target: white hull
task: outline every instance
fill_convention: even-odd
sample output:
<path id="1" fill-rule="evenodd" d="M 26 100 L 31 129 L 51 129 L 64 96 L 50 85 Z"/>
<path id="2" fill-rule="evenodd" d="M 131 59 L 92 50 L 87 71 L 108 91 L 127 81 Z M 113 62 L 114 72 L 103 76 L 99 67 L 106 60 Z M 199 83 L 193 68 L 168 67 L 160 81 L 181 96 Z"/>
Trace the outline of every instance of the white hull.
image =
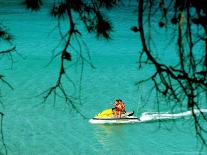
<path id="1" fill-rule="evenodd" d="M 130 123 L 134 123 L 139 122 L 139 119 L 138 118 L 133 116 L 128 116 L 130 117 L 120 118 L 93 118 L 88 121 L 92 124 L 119 124 Z"/>

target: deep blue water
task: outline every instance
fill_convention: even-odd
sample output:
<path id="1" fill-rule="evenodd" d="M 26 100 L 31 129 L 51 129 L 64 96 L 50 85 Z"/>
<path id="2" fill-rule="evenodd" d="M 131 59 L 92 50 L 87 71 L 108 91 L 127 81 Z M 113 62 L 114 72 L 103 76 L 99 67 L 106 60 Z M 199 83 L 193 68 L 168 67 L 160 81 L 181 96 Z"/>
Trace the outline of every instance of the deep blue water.
<path id="1" fill-rule="evenodd" d="M 136 82 L 150 75 L 154 68 L 148 68 L 144 70 L 138 70 L 138 66 L 137 62 L 141 46 L 139 35 L 130 31 L 130 27 L 136 25 L 136 10 L 134 5 L 129 5 L 111 10 L 107 15 L 114 23 L 113 27 L 112 40 L 108 41 L 95 38 L 94 34 L 87 34 L 81 24 L 79 26 L 83 33 L 82 39 L 86 42 L 91 55 L 91 61 L 95 67 L 95 70 L 86 64 L 84 65 L 81 95 L 82 104 L 78 104 L 80 100 L 75 100 L 77 107 L 87 118 L 85 119 L 75 112 L 71 106 L 67 106 L 63 100 L 58 98 L 54 105 L 52 97 L 46 103 L 42 104 L 42 97 L 38 95 L 49 87 L 55 84 L 59 71 L 59 58 L 55 59 L 49 66 L 47 65 L 51 58 L 53 49 L 56 48 L 60 40 L 58 29 L 54 29 L 57 24 L 56 20 L 49 16 L 49 11 L 47 7 L 38 12 L 30 12 L 24 9 L 12 1 L 7 2 L 9 3 L 1 2 L 0 17 L 1 21 L 8 27 L 9 32 L 14 35 L 14 44 L 16 45 L 18 54 L 13 55 L 14 62 L 12 65 L 8 57 L 1 58 L 1 73 L 5 75 L 14 88 L 14 91 L 3 87 L 3 99 L 4 107 L 0 108 L 5 114 L 4 126 L 5 138 L 9 154 L 14 155 L 51 155 L 108 154 L 113 154 L 154 155 L 193 154 L 198 154 L 201 146 L 195 135 L 194 125 L 191 117 L 173 120 L 169 119 L 161 122 L 157 121 L 152 122 L 123 125 L 90 125 L 87 120 L 102 110 L 111 107 L 115 98 L 121 98 L 126 104 L 127 110 L 135 110 L 135 115 L 139 116 L 144 112 L 154 112 L 158 110 L 153 96 L 148 100 L 141 100 L 147 98 L 149 94 L 150 83 L 137 89 Z M 65 87 L 69 90 L 71 95 L 75 97 L 79 97 L 79 92 L 81 65 L 76 62 L 77 56 L 73 53 L 73 59 L 72 63 L 68 63 L 68 68 L 67 73 L 76 86 L 74 87 L 71 83 L 67 82 Z M 176 56 L 171 52 L 175 47 L 170 48 L 165 46 L 155 47 L 161 49 L 165 49 L 163 53 L 157 55 L 163 55 L 162 60 L 168 59 L 168 63 L 174 63 Z M 165 31 L 160 31 L 156 40 L 164 44 L 164 41 L 161 34 L 165 34 Z M 169 106 L 164 103 L 161 108 L 162 112 L 170 112 Z M 62 30 L 66 31 L 67 21 L 62 21 Z M 83 45 L 83 53 L 88 60 L 86 48 Z M 74 39 L 73 43 L 75 48 L 79 49 L 77 43 Z M 1 43 L 1 48 L 3 49 L 7 46 Z M 207 154 L 205 148 L 201 154 Z M 58 52 L 58 47 L 54 53 Z"/>

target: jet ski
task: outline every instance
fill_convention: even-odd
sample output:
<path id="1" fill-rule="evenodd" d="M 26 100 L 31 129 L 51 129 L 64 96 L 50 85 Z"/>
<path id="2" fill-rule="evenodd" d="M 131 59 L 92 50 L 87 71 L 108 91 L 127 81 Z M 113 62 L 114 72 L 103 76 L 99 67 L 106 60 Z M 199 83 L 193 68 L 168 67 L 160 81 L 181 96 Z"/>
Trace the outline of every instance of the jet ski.
<path id="1" fill-rule="evenodd" d="M 125 112 L 123 115 L 122 113 L 120 118 L 117 118 L 114 114 L 114 113 L 113 109 L 107 109 L 103 111 L 98 114 L 93 118 L 88 121 L 92 124 L 114 124 L 119 123 L 117 124 L 122 123 L 134 123 L 139 122 L 139 118 L 134 116 L 133 117 L 134 112 Z"/>

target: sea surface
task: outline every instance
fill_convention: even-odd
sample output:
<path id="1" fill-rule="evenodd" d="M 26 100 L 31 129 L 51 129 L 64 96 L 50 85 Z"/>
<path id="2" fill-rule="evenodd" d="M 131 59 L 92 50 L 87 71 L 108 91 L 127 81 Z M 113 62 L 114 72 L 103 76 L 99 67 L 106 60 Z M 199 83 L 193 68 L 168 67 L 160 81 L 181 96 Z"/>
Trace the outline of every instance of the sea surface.
<path id="1" fill-rule="evenodd" d="M 1 87 L 2 105 L 1 110 L 4 114 L 3 129 L 5 142 L 8 150 L 8 155 L 110 155 L 186 155 L 207 154 L 207 149 L 202 147 L 200 142 L 196 137 L 192 116 L 187 114 L 181 118 L 158 119 L 141 123 L 109 125 L 91 125 L 88 120 L 104 109 L 111 108 L 115 99 L 121 98 L 126 103 L 126 109 L 130 111 L 134 110 L 136 116 L 140 116 L 147 111 L 149 116 L 158 111 L 157 103 L 154 95 L 150 95 L 149 91 L 152 85 L 150 82 L 139 87 L 135 84 L 140 80 L 142 80 L 150 76 L 154 68 L 147 67 L 143 69 L 139 69 L 138 61 L 140 52 L 142 48 L 138 33 L 134 33 L 129 29 L 133 26 L 137 24 L 136 2 L 117 7 L 104 14 L 112 21 L 113 25 L 112 39 L 108 40 L 96 39 L 95 34 L 88 34 L 83 26 L 78 22 L 78 18 L 74 15 L 75 21 L 83 35 L 80 38 L 82 54 L 94 67 L 93 69 L 85 60 L 83 66 L 76 52 L 71 47 L 72 58 L 72 62 L 66 62 L 68 79 L 64 77 L 63 80 L 64 87 L 71 96 L 73 103 L 77 109 L 74 109 L 71 103 L 66 104 L 65 100 L 57 96 L 55 103 L 53 95 L 45 102 L 43 103 L 44 91 L 55 85 L 58 77 L 60 65 L 60 57 L 55 58 L 51 63 L 51 58 L 60 51 L 63 44 L 57 27 L 57 20 L 51 17 L 49 14 L 50 3 L 46 4 L 39 12 L 31 12 L 19 4 L 19 1 L 9 0 L 0 0 L 0 20 L 7 28 L 8 32 L 14 36 L 13 44 L 16 46 L 16 53 L 12 53 L 12 61 L 10 56 L 1 57 L 0 63 L 1 65 L 0 72 L 12 86 L 13 90 L 3 85 Z M 163 34 L 168 35 L 165 31 L 157 30 L 151 34 L 153 35 L 157 34 L 154 47 L 157 49 L 162 49 L 163 53 L 157 53 L 157 56 L 162 56 L 161 61 L 174 64 L 177 59 L 175 54 L 172 51 L 177 48 L 172 45 L 166 46 Z M 161 99 L 160 102 L 160 111 L 164 114 L 171 113 L 171 103 L 167 103 Z M 61 22 L 61 31 L 66 32 L 68 24 L 66 16 Z M 73 39 L 74 48 L 80 51 L 77 40 Z M 2 51 L 8 47 L 5 42 L 0 42 Z M 177 113 L 186 112 L 183 106 L 183 110 Z M 157 41 L 160 43 L 155 46 Z"/>

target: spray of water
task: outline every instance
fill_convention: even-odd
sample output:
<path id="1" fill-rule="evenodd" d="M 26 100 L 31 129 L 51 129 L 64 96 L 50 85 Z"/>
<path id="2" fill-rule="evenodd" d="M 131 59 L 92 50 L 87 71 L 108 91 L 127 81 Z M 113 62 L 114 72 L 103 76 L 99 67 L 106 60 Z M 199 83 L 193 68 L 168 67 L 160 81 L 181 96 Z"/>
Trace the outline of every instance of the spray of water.
<path id="1" fill-rule="evenodd" d="M 171 119 L 175 119 L 185 117 L 190 116 L 192 115 L 192 111 L 186 111 L 186 112 L 171 114 L 173 113 L 166 113 L 150 112 L 146 112 L 142 113 L 142 114 L 139 119 L 140 119 L 140 122 L 145 122 L 159 120 Z M 198 110 L 194 110 L 195 115 L 196 114 L 199 114 L 200 112 L 205 113 L 207 113 L 207 109 L 201 109 L 200 111 Z"/>

